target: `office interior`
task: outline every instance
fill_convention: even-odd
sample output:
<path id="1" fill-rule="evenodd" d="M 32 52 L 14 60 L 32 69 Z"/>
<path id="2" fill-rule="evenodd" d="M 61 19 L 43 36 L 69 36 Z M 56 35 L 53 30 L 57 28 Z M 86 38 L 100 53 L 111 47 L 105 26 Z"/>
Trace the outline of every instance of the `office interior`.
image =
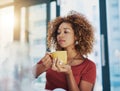
<path id="1" fill-rule="evenodd" d="M 47 49 L 47 44 L 46 46 L 47 41 L 46 36 L 47 38 L 47 26 L 48 22 L 57 17 L 66 15 L 70 10 L 75 10 L 85 15 L 95 28 L 95 36 L 96 40 L 94 46 L 94 50 L 89 56 L 95 63 L 97 67 L 97 77 L 94 89 L 94 91 L 120 91 L 120 69 L 119 71 L 120 65 L 120 0 L 65 0 L 0 0 L 0 86 L 1 84 L 0 89 L 7 86 L 5 84 L 9 85 L 10 83 L 9 81 L 3 80 L 7 74 L 8 75 L 9 75 L 13 80 L 15 76 L 15 80 L 19 75 L 15 75 L 18 73 L 16 72 L 20 70 L 21 65 L 27 66 L 29 68 L 40 60 L 48 50 Z M 33 86 L 40 89 L 44 88 L 46 80 L 45 77 L 45 73 L 35 80 L 32 83 Z M 19 67 L 16 67 L 16 64 L 19 64 Z M 16 70 L 13 73 L 13 69 L 18 69 Z M 25 86 L 25 83 L 22 83 L 23 86 Z M 6 90 L 4 91 L 8 91 L 10 90 Z M 27 74 L 25 77 L 28 76 Z M 9 71 L 12 70 L 12 72 Z"/>

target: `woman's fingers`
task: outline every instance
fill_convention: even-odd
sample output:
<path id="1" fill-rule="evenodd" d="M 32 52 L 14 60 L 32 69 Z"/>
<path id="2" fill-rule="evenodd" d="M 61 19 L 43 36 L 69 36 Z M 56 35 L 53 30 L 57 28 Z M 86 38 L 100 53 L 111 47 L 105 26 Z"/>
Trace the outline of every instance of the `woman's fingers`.
<path id="1" fill-rule="evenodd" d="M 53 60 L 52 69 L 53 70 L 59 72 L 63 72 L 68 73 L 66 72 L 70 70 L 70 69 L 69 65 L 65 65 L 64 62 L 63 64 L 61 60 L 60 62 L 60 60 L 56 58 L 56 59 Z"/>
<path id="2" fill-rule="evenodd" d="M 52 61 L 51 57 L 47 54 L 42 58 L 41 62 L 42 60 L 42 63 L 46 69 L 50 68 L 52 65 Z"/>
<path id="3" fill-rule="evenodd" d="M 56 65 L 58 69 L 59 72 L 61 69 L 60 65 L 62 65 L 62 64 L 57 58 Z"/>
<path id="4" fill-rule="evenodd" d="M 66 65 L 63 63 L 61 62 L 63 61 L 57 60 L 57 64 L 56 65 L 58 69 L 59 72 L 65 72 L 66 70 Z"/>
<path id="5" fill-rule="evenodd" d="M 56 65 L 56 59 L 54 59 L 53 62 L 52 66 L 52 70 L 57 71 L 58 69 Z"/>

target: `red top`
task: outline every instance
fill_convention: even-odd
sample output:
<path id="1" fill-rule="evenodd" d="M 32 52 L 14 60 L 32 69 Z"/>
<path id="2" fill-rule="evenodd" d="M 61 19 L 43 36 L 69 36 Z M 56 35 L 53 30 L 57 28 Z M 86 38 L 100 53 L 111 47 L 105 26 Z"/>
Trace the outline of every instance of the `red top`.
<path id="1" fill-rule="evenodd" d="M 93 84 L 95 83 L 96 75 L 96 67 L 95 63 L 94 63 L 88 59 L 86 58 L 84 62 L 83 63 L 76 66 L 72 66 L 72 68 L 71 66 L 73 74 L 77 84 L 79 84 L 81 80 L 87 81 Z M 54 71 L 51 69 L 49 69 L 46 73 L 46 87 L 44 88 L 51 90 L 55 89 L 56 88 L 62 88 L 66 90 L 68 90 L 67 81 L 64 73 L 60 72 L 62 73 Z"/>
<path id="2" fill-rule="evenodd" d="M 77 84 L 79 85 L 80 81 L 82 80 L 87 81 L 93 84 L 95 83 L 96 75 L 96 67 L 95 63 L 90 60 L 86 58 L 83 63 L 82 63 L 78 65 L 70 67 L 72 68 L 72 71 Z M 48 71 L 47 69 L 46 76 L 46 87 L 44 88 L 51 90 L 55 89 L 56 88 L 62 88 L 66 90 L 68 90 L 67 81 L 64 73 L 60 73 L 52 70 L 53 69 L 49 69 Z M 39 61 L 38 64 L 42 63 L 42 61 Z"/>

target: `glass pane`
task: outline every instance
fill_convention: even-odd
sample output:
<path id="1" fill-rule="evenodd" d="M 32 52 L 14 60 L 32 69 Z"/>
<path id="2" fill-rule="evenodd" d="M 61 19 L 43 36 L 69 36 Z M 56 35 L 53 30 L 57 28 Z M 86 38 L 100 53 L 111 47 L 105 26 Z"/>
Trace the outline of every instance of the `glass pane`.
<path id="1" fill-rule="evenodd" d="M 96 30 L 95 34 L 96 38 L 96 41 L 94 47 L 94 51 L 90 56 L 89 54 L 89 58 L 93 60 L 96 64 L 97 68 L 97 78 L 95 86 L 94 91 L 102 91 L 102 80 L 101 65 L 101 57 L 100 42 L 100 35 L 99 20 L 99 0 L 92 0 L 90 3 L 89 0 L 74 0 L 74 2 L 69 0 L 61 0 L 61 12 L 60 12 L 62 16 L 66 14 L 71 10 L 75 10 L 85 15 L 95 28 Z"/>
<path id="2" fill-rule="evenodd" d="M 43 5 L 37 5 L 29 7 L 29 30 L 28 28 L 29 32 L 29 42 L 31 46 L 32 50 L 31 48 L 32 58 L 34 61 L 35 62 L 39 61 L 39 59 L 43 56 L 46 51 L 46 4 L 41 4 Z M 41 51 L 43 52 L 41 55 Z M 40 15 L 39 17 L 37 16 Z"/>
<path id="3" fill-rule="evenodd" d="M 56 18 L 56 2 L 54 1 L 50 3 L 51 7 L 50 5 L 51 9 L 50 13 L 51 15 L 50 21 L 51 20 L 53 19 Z"/>
<path id="4" fill-rule="evenodd" d="M 120 10 L 119 12 L 120 8 L 120 1 L 118 0 L 107 0 L 107 14 L 108 30 L 108 37 L 109 53 L 109 57 L 110 73 L 111 91 L 120 91 L 120 69 L 119 71 L 120 65 L 120 35 L 119 37 L 120 33 Z"/>
<path id="5" fill-rule="evenodd" d="M 41 5 L 36 5 L 29 7 L 29 11 L 28 9 L 29 15 L 28 13 L 29 17 L 29 23 L 28 21 L 29 25 L 28 23 L 29 29 L 28 28 L 29 32 L 28 30 L 29 33 L 29 39 L 30 51 L 30 55 L 31 59 L 35 64 L 45 55 L 46 51 L 46 28 L 47 30 L 46 26 L 47 28 L 46 23 L 47 25 L 46 20 L 46 4 L 39 4 Z M 37 80 L 36 78 L 35 85 L 39 86 L 39 88 L 44 88 L 45 82 L 46 81 L 45 78 L 45 74 L 42 74 Z"/>

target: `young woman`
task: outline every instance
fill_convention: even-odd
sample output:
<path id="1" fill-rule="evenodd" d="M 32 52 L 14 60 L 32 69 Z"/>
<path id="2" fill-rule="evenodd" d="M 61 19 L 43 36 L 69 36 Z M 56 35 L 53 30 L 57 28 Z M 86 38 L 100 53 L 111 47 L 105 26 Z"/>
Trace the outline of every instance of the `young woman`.
<path id="1" fill-rule="evenodd" d="M 67 64 L 61 64 L 59 59 L 52 59 L 49 53 L 46 54 L 36 65 L 36 77 L 38 77 L 41 73 L 46 72 L 46 89 L 53 90 L 57 88 L 62 88 L 68 91 L 92 91 L 95 83 L 96 75 L 96 67 L 94 62 L 87 58 L 87 55 L 92 51 L 94 40 L 94 31 L 92 26 L 84 16 L 75 11 L 71 11 L 67 16 L 63 17 L 58 17 L 54 20 L 49 23 L 48 30 L 48 47 L 51 48 L 51 46 L 55 46 L 53 47 L 58 51 L 63 50 L 67 51 Z"/>

